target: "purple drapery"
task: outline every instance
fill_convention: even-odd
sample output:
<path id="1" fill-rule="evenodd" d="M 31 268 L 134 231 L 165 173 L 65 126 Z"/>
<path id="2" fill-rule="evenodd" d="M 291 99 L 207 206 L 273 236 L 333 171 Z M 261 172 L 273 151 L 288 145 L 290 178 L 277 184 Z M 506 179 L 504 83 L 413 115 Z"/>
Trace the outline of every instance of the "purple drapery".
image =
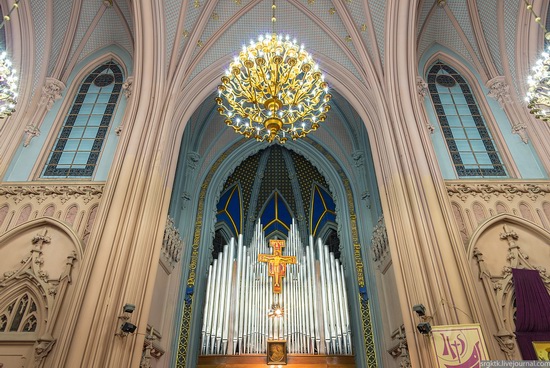
<path id="1" fill-rule="evenodd" d="M 538 271 L 525 269 L 512 269 L 513 281 L 514 281 L 516 300 L 516 334 L 517 340 L 523 359 L 528 360 L 537 360 L 532 341 L 550 341 L 550 295 L 541 278 Z"/>

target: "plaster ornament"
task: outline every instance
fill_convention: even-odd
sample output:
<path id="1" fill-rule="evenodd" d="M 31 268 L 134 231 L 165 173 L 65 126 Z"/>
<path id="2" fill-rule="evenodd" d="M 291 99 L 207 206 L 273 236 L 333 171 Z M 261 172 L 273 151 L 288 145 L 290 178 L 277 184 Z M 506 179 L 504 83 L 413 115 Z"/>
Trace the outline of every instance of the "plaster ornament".
<path id="1" fill-rule="evenodd" d="M 494 336 L 498 343 L 500 348 L 505 353 L 507 360 L 513 360 L 515 353 L 515 338 L 514 334 L 510 333 L 505 329 L 501 330 L 499 332 Z"/>
<path id="2" fill-rule="evenodd" d="M 37 126 L 30 124 L 25 127 L 24 131 L 26 135 L 23 145 L 25 147 L 29 146 L 30 143 L 32 139 L 33 138 L 40 135 L 40 130 Z"/>
<path id="3" fill-rule="evenodd" d="M 502 107 L 511 101 L 509 89 L 509 85 L 505 81 L 505 76 L 497 76 L 486 83 L 487 88 L 489 89 L 488 96 L 496 100 Z"/>
<path id="4" fill-rule="evenodd" d="M 427 83 L 422 77 L 418 76 L 416 78 L 416 84 L 417 92 L 422 98 L 426 97 L 429 93 L 428 85 Z"/>
<path id="5" fill-rule="evenodd" d="M 523 143 L 527 144 L 529 141 L 526 129 L 527 125 L 524 123 L 517 123 L 512 126 L 512 133 L 515 134 L 519 135 Z"/>
<path id="6" fill-rule="evenodd" d="M 53 337 L 49 335 L 45 335 L 38 339 L 35 344 L 34 349 L 34 367 L 37 368 L 42 367 L 45 359 L 52 349 L 56 341 Z"/>
<path id="7" fill-rule="evenodd" d="M 57 100 L 61 99 L 62 93 L 66 87 L 64 83 L 56 79 L 51 77 L 47 77 L 44 85 L 42 89 L 42 96 L 40 104 L 46 106 L 47 111 L 50 111 L 54 104 Z"/>
<path id="8" fill-rule="evenodd" d="M 123 125 L 119 125 L 116 129 L 115 127 L 115 133 L 117 136 L 121 136 L 119 135 L 121 134 L 123 129 Z"/>
<path id="9" fill-rule="evenodd" d="M 134 77 L 132 76 L 128 76 L 126 80 L 122 85 L 122 92 L 125 97 L 128 98 L 130 97 L 133 91 L 133 85 Z"/>

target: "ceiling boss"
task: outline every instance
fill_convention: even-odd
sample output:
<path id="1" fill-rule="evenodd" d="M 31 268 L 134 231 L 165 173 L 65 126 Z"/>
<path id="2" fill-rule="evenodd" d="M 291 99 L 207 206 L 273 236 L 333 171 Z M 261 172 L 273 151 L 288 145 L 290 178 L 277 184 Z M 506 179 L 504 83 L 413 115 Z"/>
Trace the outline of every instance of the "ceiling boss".
<path id="1" fill-rule="evenodd" d="M 326 114 L 330 109 L 329 103 L 331 96 L 328 92 L 328 86 L 323 74 L 308 52 L 294 40 L 275 33 L 273 25 L 273 32 L 264 36 L 260 36 L 257 41 L 244 46 L 239 54 L 229 66 L 218 87 L 218 112 L 225 117 L 225 123 L 233 128 L 236 133 L 261 141 L 285 143 L 290 137 L 294 140 L 305 136 L 318 128 L 320 123 L 326 120 Z M 276 22 L 275 13 L 276 6 L 273 0 L 272 9 L 272 25 Z"/>

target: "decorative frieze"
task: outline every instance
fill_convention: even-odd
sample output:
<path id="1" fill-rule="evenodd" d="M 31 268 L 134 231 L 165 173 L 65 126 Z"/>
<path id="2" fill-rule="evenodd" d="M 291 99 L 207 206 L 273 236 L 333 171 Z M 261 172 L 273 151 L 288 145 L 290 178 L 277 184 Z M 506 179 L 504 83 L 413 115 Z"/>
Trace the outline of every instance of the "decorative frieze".
<path id="1" fill-rule="evenodd" d="M 161 261 L 168 273 L 171 273 L 180 259 L 183 246 L 183 242 L 179 233 L 179 231 L 175 226 L 173 220 L 169 217 L 168 217 L 165 229 L 161 254 Z"/>
<path id="2" fill-rule="evenodd" d="M 505 183 L 472 183 L 447 184 L 447 191 L 450 197 L 456 197 L 465 202 L 469 197 L 477 197 L 487 201 L 497 197 L 506 199 L 511 202 L 516 197 L 525 197 L 534 201 L 541 196 L 544 196 L 550 193 L 550 183 L 526 183 L 528 182 L 516 183 L 511 182 Z"/>
<path id="3" fill-rule="evenodd" d="M 5 185 L 0 187 L 0 196 L 3 196 L 7 199 L 11 199 L 17 204 L 18 204 L 27 198 L 34 198 L 40 205 L 50 197 L 57 198 L 64 204 L 70 200 L 79 198 L 86 204 L 87 204 L 94 200 L 101 198 L 103 191 L 103 185 L 79 185 L 75 186 L 63 185 L 55 185 L 51 186 L 47 185 L 30 185 L 26 186 L 16 185 Z"/>
<path id="4" fill-rule="evenodd" d="M 96 216 L 97 209 L 103 194 L 104 184 L 58 185 L 51 185 L 31 183 L 10 183 L 10 185 L 0 185 L 0 234 L 14 227 L 27 221 L 42 217 L 52 217 L 63 221 L 72 228 L 81 238 L 85 244 Z"/>

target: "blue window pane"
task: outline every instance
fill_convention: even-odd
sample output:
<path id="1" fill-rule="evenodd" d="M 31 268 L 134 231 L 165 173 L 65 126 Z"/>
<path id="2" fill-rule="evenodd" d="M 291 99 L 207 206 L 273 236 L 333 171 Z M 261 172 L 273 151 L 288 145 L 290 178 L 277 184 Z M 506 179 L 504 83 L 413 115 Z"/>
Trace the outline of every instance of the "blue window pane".
<path id="1" fill-rule="evenodd" d="M 74 152 L 64 152 L 61 154 L 61 158 L 59 160 L 59 164 L 71 164 L 73 161 L 75 154 Z"/>
<path id="2" fill-rule="evenodd" d="M 84 138 L 92 138 L 96 137 L 98 130 L 98 128 L 94 127 L 87 127 L 85 131 L 83 137 Z"/>
<path id="3" fill-rule="evenodd" d="M 88 122 L 88 116 L 82 115 L 77 115 L 74 121 L 74 125 L 72 126 L 86 126 Z"/>
<path id="4" fill-rule="evenodd" d="M 474 96 L 466 80 L 452 68 L 439 60 L 430 69 L 427 76 L 428 86 L 436 114 L 456 171 L 459 177 L 503 177 L 507 175 L 489 131 L 486 126 Z"/>
<path id="5" fill-rule="evenodd" d="M 111 61 L 98 67 L 84 79 L 70 109 L 43 171 L 42 177 L 51 178 L 90 178 L 94 173 L 106 135 L 119 98 L 123 80 L 123 75 L 119 66 Z"/>
<path id="6" fill-rule="evenodd" d="M 76 151 L 78 148 L 80 140 L 78 139 L 69 139 L 65 141 L 67 142 L 66 143 L 64 147 L 64 151 Z"/>
<path id="7" fill-rule="evenodd" d="M 81 138 L 83 133 L 84 133 L 84 128 L 77 127 L 73 127 L 70 131 L 70 138 Z"/>

